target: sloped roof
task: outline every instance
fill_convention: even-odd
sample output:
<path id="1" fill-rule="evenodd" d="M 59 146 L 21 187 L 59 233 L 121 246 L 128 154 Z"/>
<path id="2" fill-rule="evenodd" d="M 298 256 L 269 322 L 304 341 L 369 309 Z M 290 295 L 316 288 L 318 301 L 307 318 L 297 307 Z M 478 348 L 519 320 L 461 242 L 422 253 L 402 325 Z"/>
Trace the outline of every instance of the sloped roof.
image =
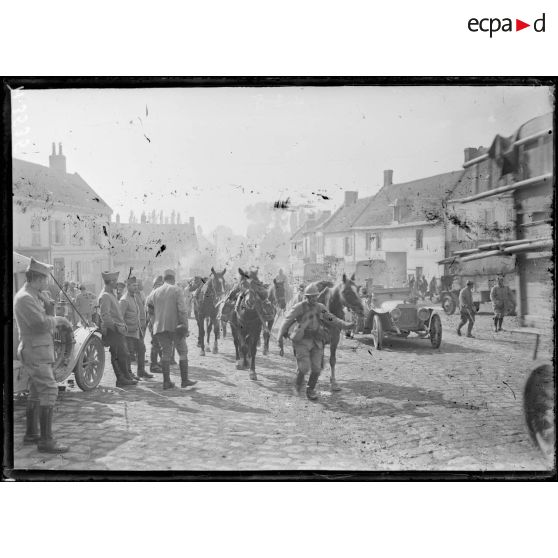
<path id="1" fill-rule="evenodd" d="M 370 196 L 368 197 L 359 199 L 354 203 L 347 205 L 342 205 L 323 226 L 324 233 L 344 232 L 350 230 L 360 216 L 367 208 L 374 196 Z"/>
<path id="2" fill-rule="evenodd" d="M 315 231 L 325 222 L 332 217 L 325 212 L 322 212 L 317 219 L 310 219 L 305 222 L 291 237 L 291 241 L 301 240 L 305 234 Z"/>
<path id="3" fill-rule="evenodd" d="M 12 172 L 13 180 L 13 195 L 21 199 L 26 199 L 30 202 L 38 202 L 47 206 L 55 205 L 72 206 L 103 214 L 112 213 L 112 209 L 108 205 L 87 183 L 78 173 L 60 173 L 48 167 L 15 158 L 13 158 Z"/>
<path id="4" fill-rule="evenodd" d="M 466 171 L 458 170 L 404 183 L 387 185 L 382 187 L 358 217 L 353 224 L 354 227 L 382 226 L 391 224 L 393 213 L 391 207 L 396 200 L 402 209 L 399 223 L 406 223 L 420 221 L 434 221 L 441 218 L 442 212 L 442 202 L 454 189 Z"/>

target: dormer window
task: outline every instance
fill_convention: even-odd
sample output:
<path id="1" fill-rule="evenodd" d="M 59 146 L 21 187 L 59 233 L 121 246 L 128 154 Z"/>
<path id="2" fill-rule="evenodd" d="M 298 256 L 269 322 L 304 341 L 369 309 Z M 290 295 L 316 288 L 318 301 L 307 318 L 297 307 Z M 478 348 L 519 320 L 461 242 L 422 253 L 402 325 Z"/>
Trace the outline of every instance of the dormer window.
<path id="1" fill-rule="evenodd" d="M 399 222 L 401 217 L 400 206 L 399 202 L 396 198 L 392 203 L 388 204 L 392 207 L 393 213 L 393 221 L 395 222 Z"/>

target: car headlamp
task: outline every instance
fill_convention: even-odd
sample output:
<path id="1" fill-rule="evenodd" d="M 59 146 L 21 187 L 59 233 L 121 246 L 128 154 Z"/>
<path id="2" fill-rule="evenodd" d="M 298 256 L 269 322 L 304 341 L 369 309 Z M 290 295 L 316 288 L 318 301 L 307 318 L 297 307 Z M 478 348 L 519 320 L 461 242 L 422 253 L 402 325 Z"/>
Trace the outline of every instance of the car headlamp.
<path id="1" fill-rule="evenodd" d="M 418 311 L 418 317 L 420 321 L 425 321 L 429 318 L 430 314 L 430 313 L 429 309 L 425 308 L 420 308 Z"/>

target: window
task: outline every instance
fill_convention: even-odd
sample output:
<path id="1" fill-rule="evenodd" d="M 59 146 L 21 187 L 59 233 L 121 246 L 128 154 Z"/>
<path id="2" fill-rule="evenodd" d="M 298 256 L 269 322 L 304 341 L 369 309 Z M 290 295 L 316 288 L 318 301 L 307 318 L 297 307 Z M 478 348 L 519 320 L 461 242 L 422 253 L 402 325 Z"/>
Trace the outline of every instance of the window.
<path id="1" fill-rule="evenodd" d="M 55 258 L 53 262 L 53 272 L 56 279 L 61 285 L 65 281 L 65 267 L 63 258 Z"/>
<path id="2" fill-rule="evenodd" d="M 396 206 L 393 206 L 393 221 L 399 222 L 400 218 L 400 208 L 398 205 L 394 205 Z"/>
<path id="3" fill-rule="evenodd" d="M 376 236 L 376 250 L 382 250 L 382 233 L 377 233 Z"/>
<path id="4" fill-rule="evenodd" d="M 54 243 L 57 244 L 64 244 L 64 229 L 62 221 L 56 220 L 54 222 Z"/>
<path id="5" fill-rule="evenodd" d="M 514 221 L 514 209 L 512 208 L 508 208 L 506 211 L 506 221 L 508 225 L 513 225 Z"/>
<path id="6" fill-rule="evenodd" d="M 81 282 L 82 280 L 82 265 L 80 261 L 76 262 L 76 280 L 77 282 Z"/>
<path id="7" fill-rule="evenodd" d="M 318 236 L 320 237 L 316 237 L 317 245 L 317 253 L 321 255 L 324 253 L 324 240 L 323 236 Z"/>
<path id="8" fill-rule="evenodd" d="M 350 237 L 345 237 L 344 248 L 344 252 L 345 256 L 351 256 L 352 254 L 352 238 Z"/>
<path id="9" fill-rule="evenodd" d="M 81 227 L 79 223 L 74 223 L 72 227 L 71 228 L 71 244 L 74 245 L 78 246 L 82 244 L 83 237 Z"/>
<path id="10" fill-rule="evenodd" d="M 371 247 L 373 239 L 373 234 L 366 234 L 365 241 L 365 249 L 368 253 L 371 249 Z"/>
<path id="11" fill-rule="evenodd" d="M 423 249 L 423 230 L 421 229 L 417 229 L 416 232 L 416 250 Z"/>
<path id="12" fill-rule="evenodd" d="M 40 225 L 41 221 L 40 217 L 34 216 L 31 220 L 31 229 L 32 233 L 31 242 L 32 246 L 41 246 L 41 234 Z"/>
<path id="13" fill-rule="evenodd" d="M 423 267 L 416 267 L 416 273 L 415 271 L 416 279 L 419 280 L 423 275 Z"/>

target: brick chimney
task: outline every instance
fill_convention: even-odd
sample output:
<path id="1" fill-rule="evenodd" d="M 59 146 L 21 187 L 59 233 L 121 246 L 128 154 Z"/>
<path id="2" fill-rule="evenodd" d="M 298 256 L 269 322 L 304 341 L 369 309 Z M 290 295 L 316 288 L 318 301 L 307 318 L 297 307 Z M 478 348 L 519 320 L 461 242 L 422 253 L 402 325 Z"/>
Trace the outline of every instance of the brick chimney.
<path id="1" fill-rule="evenodd" d="M 59 173 L 66 174 L 66 158 L 63 154 L 62 149 L 62 145 L 63 144 L 59 143 L 59 152 L 57 155 L 55 149 L 55 144 L 56 143 L 52 142 L 52 153 L 49 157 L 49 168 Z"/>
<path id="2" fill-rule="evenodd" d="M 384 186 L 388 186 L 393 184 L 393 170 L 384 170 Z"/>
<path id="3" fill-rule="evenodd" d="M 347 206 L 351 205 L 357 202 L 358 198 L 358 191 L 345 191 L 344 201 L 344 205 Z"/>

